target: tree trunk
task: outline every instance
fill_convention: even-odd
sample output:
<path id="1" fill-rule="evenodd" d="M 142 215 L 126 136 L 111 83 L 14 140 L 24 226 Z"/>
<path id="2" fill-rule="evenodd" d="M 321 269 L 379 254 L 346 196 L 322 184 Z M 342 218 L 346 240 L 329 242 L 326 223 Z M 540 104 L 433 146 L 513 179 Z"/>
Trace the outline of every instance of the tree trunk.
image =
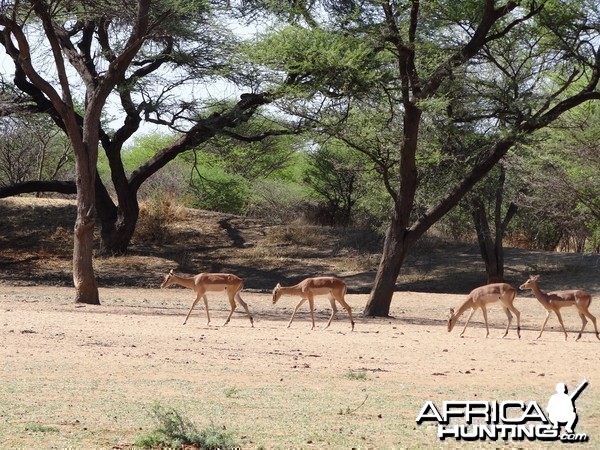
<path id="1" fill-rule="evenodd" d="M 503 257 L 503 250 L 502 241 L 493 240 L 485 207 L 480 198 L 473 201 L 472 214 L 473 218 L 478 240 L 481 255 L 486 267 L 487 279 L 488 283 L 504 282 Z"/>
<path id="2" fill-rule="evenodd" d="M 85 144 L 75 152 L 76 166 L 77 206 L 77 216 L 74 231 L 73 270 L 73 280 L 76 293 L 75 302 L 96 305 L 100 304 L 98 289 L 93 267 L 93 256 L 95 213 L 95 193 L 96 159 L 93 153 Z"/>
<path id="3" fill-rule="evenodd" d="M 399 247 L 391 245 L 387 245 L 388 240 L 386 240 L 383 253 L 368 303 L 365 308 L 363 314 L 366 316 L 371 316 L 388 317 L 391 304 L 387 299 L 391 299 L 395 290 L 396 283 L 403 261 L 403 257 L 398 254 Z"/>
<path id="4" fill-rule="evenodd" d="M 135 231 L 139 214 L 139 207 L 136 201 L 135 203 L 126 205 L 119 204 L 116 219 L 102 222 L 101 233 L 101 238 L 99 252 L 100 255 L 107 255 L 114 256 L 126 254 L 129 245 Z"/>
<path id="5" fill-rule="evenodd" d="M 371 316 L 388 317 L 391 305 L 391 301 L 396 285 L 398 277 L 407 253 L 407 242 L 409 242 L 406 230 L 398 226 L 398 222 L 394 218 L 387 232 L 382 255 L 377 273 L 371 293 L 368 301 L 363 312 L 365 316 Z"/>
<path id="6" fill-rule="evenodd" d="M 118 193 L 119 203 L 116 207 L 101 180 L 97 176 L 96 187 L 96 203 L 98 215 L 101 230 L 100 235 L 100 246 L 98 252 L 99 256 L 116 256 L 126 254 L 129 245 L 136 228 L 139 215 L 139 204 L 137 198 L 137 193 L 124 183 L 119 185 L 124 187 Z"/>

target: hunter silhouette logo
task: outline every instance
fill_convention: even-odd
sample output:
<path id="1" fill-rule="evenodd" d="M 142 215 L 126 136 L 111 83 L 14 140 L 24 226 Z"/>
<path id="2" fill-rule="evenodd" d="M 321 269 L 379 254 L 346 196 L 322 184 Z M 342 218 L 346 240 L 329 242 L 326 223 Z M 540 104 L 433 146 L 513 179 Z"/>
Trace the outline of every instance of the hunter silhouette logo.
<path id="1" fill-rule="evenodd" d="M 556 392 L 550 397 L 545 412 L 536 401 L 509 400 L 505 401 L 444 401 L 439 409 L 433 401 L 426 401 L 416 419 L 416 423 L 433 422 L 437 423 L 437 435 L 440 440 L 451 439 L 472 441 L 488 439 L 494 441 L 499 439 L 520 441 L 529 440 L 573 442 L 587 442 L 589 438 L 586 433 L 576 434 L 575 429 L 578 419 L 575 403 L 576 399 L 589 384 L 588 380 L 584 380 L 570 395 L 566 384 L 561 382 L 556 385 Z M 565 427 L 561 433 L 561 426 Z"/>
<path id="2" fill-rule="evenodd" d="M 566 423 L 565 432 L 570 435 L 574 435 L 574 428 L 578 419 L 575 406 L 575 400 L 583 390 L 590 383 L 585 379 L 575 390 L 573 394 L 569 395 L 567 387 L 564 383 L 558 383 L 556 386 L 556 393 L 550 397 L 547 408 L 548 417 L 555 428 L 559 428 L 559 423 Z"/>

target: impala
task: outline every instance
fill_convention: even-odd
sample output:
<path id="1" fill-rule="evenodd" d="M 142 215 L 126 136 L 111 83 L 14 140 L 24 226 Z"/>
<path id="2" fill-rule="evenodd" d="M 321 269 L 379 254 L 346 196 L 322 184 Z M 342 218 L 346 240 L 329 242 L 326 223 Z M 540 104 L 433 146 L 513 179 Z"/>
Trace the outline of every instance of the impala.
<path id="1" fill-rule="evenodd" d="M 288 325 L 289 328 L 299 307 L 308 300 L 313 330 L 315 326 L 314 315 L 314 297 L 321 295 L 328 295 L 332 309 L 332 313 L 325 328 L 329 327 L 337 312 L 336 301 L 340 303 L 348 312 L 352 328 L 354 331 L 354 322 L 351 308 L 347 303 L 344 298 L 347 288 L 345 283 L 339 278 L 328 276 L 308 278 L 293 286 L 285 287 L 277 284 L 273 291 L 273 305 L 277 302 L 282 295 L 287 295 L 300 296 L 301 300 L 295 307 Z"/>
<path id="2" fill-rule="evenodd" d="M 542 292 L 538 284 L 539 275 L 535 276 L 530 276 L 528 280 L 520 286 L 521 290 L 529 289 L 533 291 L 534 295 L 546 310 L 546 316 L 537 339 L 541 337 L 548 320 L 551 312 L 555 313 L 557 317 L 567 340 L 568 335 L 565 329 L 560 311 L 561 308 L 575 306 L 577 309 L 582 322 L 582 326 L 576 341 L 580 339 L 587 322 L 586 316 L 591 320 L 594 326 L 596 337 L 600 340 L 600 336 L 597 327 L 596 318 L 588 311 L 591 303 L 591 295 L 583 290 L 571 290 L 555 291 L 546 293 Z"/>
<path id="3" fill-rule="evenodd" d="M 190 277 L 183 277 L 174 274 L 173 270 L 169 271 L 160 287 L 164 288 L 174 284 L 180 285 L 191 289 L 196 292 L 196 299 L 194 300 L 183 324 L 185 325 L 193 309 L 200 299 L 202 298 L 204 302 L 207 319 L 207 325 L 210 324 L 210 318 L 208 304 L 208 300 L 206 296 L 206 292 L 226 291 L 229 301 L 231 310 L 223 326 L 228 324 L 236 307 L 236 301 L 244 308 L 250 320 L 252 327 L 254 326 L 253 318 L 246 303 L 241 299 L 240 292 L 243 287 L 243 280 L 236 275 L 224 273 L 203 273 Z"/>
<path id="4" fill-rule="evenodd" d="M 496 283 L 479 287 L 471 291 L 466 300 L 459 306 L 457 312 L 451 307 L 448 322 L 448 332 L 452 331 L 457 321 L 466 310 L 471 309 L 471 310 L 464 327 L 460 335 L 462 337 L 475 311 L 479 308 L 482 310 L 487 333 L 486 332 L 486 339 L 489 335 L 489 331 L 487 317 L 487 305 L 499 301 L 503 310 L 506 314 L 508 321 L 503 337 L 507 336 L 512 319 L 511 311 L 517 317 L 517 334 L 520 339 L 520 312 L 512 305 L 516 296 L 516 291 L 510 284 L 504 283 Z"/>

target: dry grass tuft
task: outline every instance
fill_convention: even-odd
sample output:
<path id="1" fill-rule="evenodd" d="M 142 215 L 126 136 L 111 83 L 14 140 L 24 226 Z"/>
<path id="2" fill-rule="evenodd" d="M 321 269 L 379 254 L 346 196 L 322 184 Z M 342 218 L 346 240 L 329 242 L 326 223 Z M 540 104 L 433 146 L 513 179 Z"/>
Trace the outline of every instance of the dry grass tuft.
<path id="1" fill-rule="evenodd" d="M 140 213 L 135 235 L 136 240 L 148 243 L 157 244 L 163 244 L 172 239 L 172 225 L 185 217 L 185 209 L 179 205 L 175 196 L 169 193 L 158 193 L 151 197 L 140 205 Z"/>

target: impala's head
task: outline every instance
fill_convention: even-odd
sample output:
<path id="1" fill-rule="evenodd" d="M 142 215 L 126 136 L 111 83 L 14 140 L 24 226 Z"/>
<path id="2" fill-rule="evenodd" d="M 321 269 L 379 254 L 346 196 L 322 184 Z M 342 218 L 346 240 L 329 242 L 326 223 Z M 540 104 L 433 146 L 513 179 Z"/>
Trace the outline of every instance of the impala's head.
<path id="1" fill-rule="evenodd" d="M 272 296 L 273 294 L 272 300 L 274 305 L 277 301 L 278 301 L 281 296 L 281 285 L 278 283 L 274 289 L 273 292 Z"/>
<path id="2" fill-rule="evenodd" d="M 533 287 L 536 283 L 539 278 L 539 275 L 530 275 L 529 279 L 525 282 L 519 287 L 520 290 L 533 289 Z"/>
<path id="3" fill-rule="evenodd" d="M 448 318 L 447 328 L 448 326 L 448 332 L 451 332 L 455 324 L 455 321 L 453 320 L 455 311 L 454 312 L 454 308 L 450 308 Z"/>
<path id="4" fill-rule="evenodd" d="M 163 281 L 161 285 L 161 289 L 162 288 L 169 286 L 171 283 L 170 279 L 171 280 L 174 274 L 173 270 L 171 269 L 168 274 L 166 274 Z"/>

